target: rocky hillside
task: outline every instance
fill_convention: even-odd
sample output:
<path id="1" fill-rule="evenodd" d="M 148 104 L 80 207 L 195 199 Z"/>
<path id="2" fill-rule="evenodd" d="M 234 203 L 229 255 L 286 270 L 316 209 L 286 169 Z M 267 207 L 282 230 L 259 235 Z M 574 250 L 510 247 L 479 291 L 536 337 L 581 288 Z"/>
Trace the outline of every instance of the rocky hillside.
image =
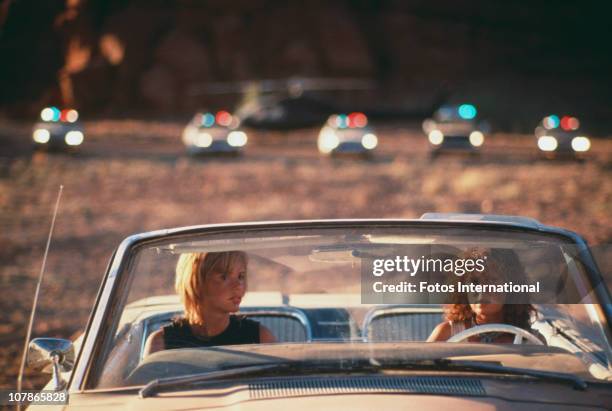
<path id="1" fill-rule="evenodd" d="M 611 99 L 603 92 L 610 83 L 609 25 L 594 1 L 589 5 L 566 2 L 492 1 L 480 0 L 465 2 L 448 0 L 378 1 L 374 0 L 312 1 L 245 0 L 227 1 L 103 0 L 4 0 L 0 21 L 0 89 L 0 106 L 18 113 L 36 113 L 43 104 L 65 104 L 78 107 L 92 114 L 120 114 L 126 111 L 162 114 L 186 113 L 202 105 L 230 104 L 240 97 L 235 93 L 210 94 L 206 85 L 252 79 L 283 78 L 291 76 L 337 78 L 365 78 L 373 81 L 374 91 L 353 96 L 378 106 L 424 109 L 446 98 L 470 98 L 503 121 L 508 112 L 534 120 L 552 110 L 569 111 L 598 120 L 607 118 L 612 106 Z"/>

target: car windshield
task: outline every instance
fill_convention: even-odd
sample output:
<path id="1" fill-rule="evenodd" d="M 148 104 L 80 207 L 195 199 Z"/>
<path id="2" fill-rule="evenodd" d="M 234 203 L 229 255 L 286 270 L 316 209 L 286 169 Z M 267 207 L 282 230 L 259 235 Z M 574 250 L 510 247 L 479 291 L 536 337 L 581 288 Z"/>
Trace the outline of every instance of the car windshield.
<path id="1" fill-rule="evenodd" d="M 304 372 L 317 372 L 305 366 L 312 361 L 354 362 L 371 361 L 463 359 L 491 362 L 505 366 L 566 373 L 593 381 L 610 377 L 611 350 L 604 331 L 610 327 L 600 307 L 601 284 L 597 284 L 589 254 L 570 237 L 509 226 L 389 224 L 347 224 L 256 228 L 242 227 L 231 231 L 162 236 L 128 250 L 122 269 L 114 278 L 116 291 L 107 320 L 89 388 L 105 388 L 145 384 L 156 379 L 264 364 L 304 363 Z M 231 336 L 232 323 L 203 337 L 202 323 L 194 313 L 203 312 L 205 306 L 209 312 L 224 310 L 244 326 Z M 152 352 L 150 343 L 161 330 L 163 344 Z M 250 341 L 248 325 L 256 324 L 259 337 Z M 170 341 L 179 329 L 185 331 L 183 342 Z M 203 324 L 214 324 L 205 312 Z M 264 333 L 273 338 L 262 343 Z"/>

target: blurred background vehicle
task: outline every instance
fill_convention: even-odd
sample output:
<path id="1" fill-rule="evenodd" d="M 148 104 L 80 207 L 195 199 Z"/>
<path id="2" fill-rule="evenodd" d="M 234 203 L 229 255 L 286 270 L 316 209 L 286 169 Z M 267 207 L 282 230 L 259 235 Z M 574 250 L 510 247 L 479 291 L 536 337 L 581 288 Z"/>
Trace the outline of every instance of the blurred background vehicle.
<path id="1" fill-rule="evenodd" d="M 580 128 L 580 121 L 575 117 L 567 115 L 560 117 L 553 114 L 543 118 L 540 124 L 535 130 L 535 136 L 537 140 L 537 146 L 542 156 L 546 158 L 558 158 L 563 157 L 567 158 L 584 159 L 586 155 L 591 149 L 591 141 Z"/>
<path id="2" fill-rule="evenodd" d="M 476 107 L 471 104 L 464 103 L 460 105 L 444 105 L 435 111 L 432 118 L 426 119 L 423 123 L 422 128 L 428 138 L 431 149 L 431 154 L 434 156 L 442 152 L 451 152 L 456 151 L 477 154 L 485 141 L 485 133 L 489 131 L 488 123 L 476 120 L 478 113 Z"/>
<path id="3" fill-rule="evenodd" d="M 60 109 L 54 106 L 44 108 L 40 114 L 40 120 L 36 122 L 32 130 L 32 138 L 35 150 L 53 150 L 76 151 L 84 140 L 84 132 L 79 120 L 79 113 L 74 109 Z"/>
<path id="4" fill-rule="evenodd" d="M 240 121 L 238 117 L 231 114 L 228 111 L 222 110 L 215 113 L 209 112 L 201 112 L 197 113 L 184 129 L 182 135 L 182 140 L 189 155 L 196 155 L 221 153 L 237 155 L 241 153 L 248 141 L 248 137 L 246 133 L 239 129 Z"/>
<path id="5" fill-rule="evenodd" d="M 239 105 L 236 111 L 244 120 L 244 125 L 252 128 L 274 130 L 293 129 L 307 127 L 320 124 L 328 115 L 334 111 L 333 106 L 322 99 L 306 95 L 297 96 L 261 95 L 255 100 L 251 102 Z"/>
<path id="6" fill-rule="evenodd" d="M 378 146 L 378 138 L 371 127 L 368 124 L 368 118 L 364 113 L 356 112 L 348 114 L 335 114 L 330 116 L 318 134 L 317 145 L 321 154 L 334 156 L 344 154 L 351 154 L 369 157 L 373 154 L 373 150 Z"/>
<path id="7" fill-rule="evenodd" d="M 196 99 L 205 99 L 230 101 L 235 105 L 234 114 L 240 118 L 242 125 L 253 129 L 270 130 L 290 130 L 318 126 L 332 114 L 341 111 L 342 102 L 341 96 L 354 96 L 375 87 L 372 81 L 366 79 L 342 77 L 326 78 L 295 76 L 284 78 L 241 81 L 196 83 L 189 87 L 189 95 Z"/>

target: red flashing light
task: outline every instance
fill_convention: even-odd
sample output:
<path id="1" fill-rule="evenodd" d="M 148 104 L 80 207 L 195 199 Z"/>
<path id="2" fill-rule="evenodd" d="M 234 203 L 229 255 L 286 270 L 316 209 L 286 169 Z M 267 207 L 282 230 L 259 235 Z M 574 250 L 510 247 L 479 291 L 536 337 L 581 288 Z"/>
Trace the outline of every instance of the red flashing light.
<path id="1" fill-rule="evenodd" d="M 366 126 L 367 124 L 367 117 L 362 113 L 358 112 L 354 112 L 354 113 L 349 114 L 348 118 L 349 126 L 350 127 L 362 128 Z"/>
<path id="2" fill-rule="evenodd" d="M 560 124 L 562 129 L 566 131 L 575 130 L 579 129 L 579 121 L 577 118 L 569 116 L 563 116 L 561 119 Z"/>
<path id="3" fill-rule="evenodd" d="M 561 119 L 560 124 L 562 129 L 566 131 L 570 130 L 569 123 L 570 117 L 568 116 L 563 116 Z"/>
<path id="4" fill-rule="evenodd" d="M 60 111 L 60 121 L 65 122 L 69 121 L 68 120 L 68 118 L 69 110 L 65 109 Z"/>
<path id="5" fill-rule="evenodd" d="M 571 117 L 569 121 L 569 126 L 571 130 L 577 130 L 579 127 L 579 121 L 577 118 L 573 117 Z"/>
<path id="6" fill-rule="evenodd" d="M 222 126 L 228 126 L 230 125 L 232 121 L 232 117 L 230 113 L 226 111 L 221 111 L 217 112 L 215 120 L 216 120 L 216 123 Z"/>

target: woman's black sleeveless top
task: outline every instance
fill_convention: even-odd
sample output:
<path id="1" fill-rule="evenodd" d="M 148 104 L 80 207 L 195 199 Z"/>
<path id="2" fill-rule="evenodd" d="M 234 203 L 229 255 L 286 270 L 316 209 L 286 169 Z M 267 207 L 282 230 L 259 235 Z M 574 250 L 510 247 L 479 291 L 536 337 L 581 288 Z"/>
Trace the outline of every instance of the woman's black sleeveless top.
<path id="1" fill-rule="evenodd" d="M 165 349 L 204 347 L 241 344 L 255 344 L 260 342 L 260 323 L 240 316 L 231 315 L 228 327 L 221 333 L 209 338 L 205 338 L 194 335 L 186 319 L 173 320 L 172 324 L 168 325 L 163 328 Z"/>

